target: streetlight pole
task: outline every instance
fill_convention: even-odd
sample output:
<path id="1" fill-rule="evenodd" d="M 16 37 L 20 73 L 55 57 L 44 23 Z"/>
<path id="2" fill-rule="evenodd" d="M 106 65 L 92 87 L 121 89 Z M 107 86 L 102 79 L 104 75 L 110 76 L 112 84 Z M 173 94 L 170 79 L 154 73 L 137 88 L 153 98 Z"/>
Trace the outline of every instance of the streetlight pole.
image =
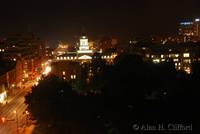
<path id="1" fill-rule="evenodd" d="M 28 124 L 28 117 L 29 113 L 26 109 L 25 113 L 26 117 L 26 127 Z"/>
<path id="2" fill-rule="evenodd" d="M 17 129 L 16 134 L 19 134 L 19 128 L 18 119 L 18 115 L 16 109 L 14 112 L 15 116 L 16 114 L 16 119 Z"/>

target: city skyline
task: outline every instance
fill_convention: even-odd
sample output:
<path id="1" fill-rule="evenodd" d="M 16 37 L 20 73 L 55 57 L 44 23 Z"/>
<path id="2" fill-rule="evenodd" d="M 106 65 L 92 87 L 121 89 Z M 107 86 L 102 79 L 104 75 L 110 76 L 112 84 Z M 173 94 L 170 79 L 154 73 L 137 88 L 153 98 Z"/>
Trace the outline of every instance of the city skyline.
<path id="1" fill-rule="evenodd" d="M 51 43 L 55 43 L 59 40 L 67 40 L 71 41 L 75 36 L 79 36 L 83 28 L 84 28 L 88 35 L 94 37 L 98 37 L 102 35 L 112 35 L 117 36 L 121 38 L 125 38 L 136 35 L 165 34 L 177 34 L 178 30 L 177 29 L 178 23 L 183 20 L 189 20 L 200 16 L 199 11 L 200 13 L 199 3 L 197 0 L 187 1 L 188 0 L 180 1 L 176 1 L 170 0 L 161 2 L 157 0 L 150 2 L 146 0 L 138 1 L 140 0 L 131 1 L 127 0 L 122 2 L 123 1 L 116 1 L 112 0 L 108 1 L 83 1 L 79 0 L 73 1 L 45 1 L 47 0 L 39 1 L 7 1 L 2 3 L 3 7 L 0 9 L 1 13 L 2 20 L 0 23 L 1 32 L 1 36 L 5 36 L 11 33 L 18 33 L 28 31 L 34 32 L 35 33 L 47 40 Z"/>

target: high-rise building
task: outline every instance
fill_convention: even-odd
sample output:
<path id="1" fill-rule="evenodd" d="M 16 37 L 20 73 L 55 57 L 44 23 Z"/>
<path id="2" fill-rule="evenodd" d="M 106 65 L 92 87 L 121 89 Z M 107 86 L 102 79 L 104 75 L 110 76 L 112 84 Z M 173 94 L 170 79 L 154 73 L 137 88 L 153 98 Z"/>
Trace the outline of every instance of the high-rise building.
<path id="1" fill-rule="evenodd" d="M 196 18 L 198 19 L 192 20 L 194 21 L 180 22 L 179 27 L 179 35 L 187 37 L 196 37 L 200 38 L 200 19 Z"/>

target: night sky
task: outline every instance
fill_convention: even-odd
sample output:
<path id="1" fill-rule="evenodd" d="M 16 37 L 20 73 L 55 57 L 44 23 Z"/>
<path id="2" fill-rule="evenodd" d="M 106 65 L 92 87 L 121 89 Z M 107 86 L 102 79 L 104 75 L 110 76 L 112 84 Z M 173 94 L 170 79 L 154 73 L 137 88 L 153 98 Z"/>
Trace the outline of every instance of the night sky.
<path id="1" fill-rule="evenodd" d="M 163 34 L 176 33 L 176 29 L 177 25 L 180 20 L 186 20 L 191 18 L 200 17 L 200 0 L 92 0 L 44 0 L 5 0 L 1 1 L 0 14 L 1 17 L 0 22 L 0 31 L 1 37 L 11 33 L 18 33 L 26 31 L 31 31 L 51 42 L 55 42 L 58 40 L 71 40 L 78 35 L 84 30 L 90 37 L 99 37 L 103 35 L 114 35 L 123 38 L 136 35 Z"/>

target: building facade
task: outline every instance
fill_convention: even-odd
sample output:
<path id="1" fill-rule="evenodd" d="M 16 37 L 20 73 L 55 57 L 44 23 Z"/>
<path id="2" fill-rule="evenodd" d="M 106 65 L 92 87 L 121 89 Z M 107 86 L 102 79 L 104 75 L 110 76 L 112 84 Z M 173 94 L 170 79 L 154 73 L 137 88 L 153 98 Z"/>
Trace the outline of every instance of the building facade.
<path id="1" fill-rule="evenodd" d="M 178 28 L 179 34 L 179 35 L 184 37 L 184 42 L 188 41 L 186 40 L 191 41 L 195 41 L 193 40 L 197 41 L 195 40 L 199 41 L 200 39 L 200 19 L 195 19 L 194 21 L 190 21 L 182 22 L 179 24 L 179 30 Z"/>

